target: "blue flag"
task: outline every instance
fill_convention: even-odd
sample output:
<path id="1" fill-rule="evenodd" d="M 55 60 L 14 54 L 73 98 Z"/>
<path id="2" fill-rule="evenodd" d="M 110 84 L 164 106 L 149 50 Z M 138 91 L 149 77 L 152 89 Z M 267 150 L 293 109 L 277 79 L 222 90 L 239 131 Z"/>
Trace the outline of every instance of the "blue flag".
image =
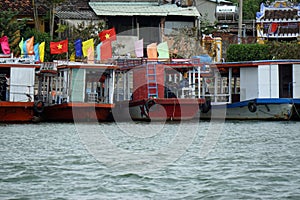
<path id="1" fill-rule="evenodd" d="M 81 39 L 77 39 L 74 44 L 75 48 L 75 53 L 76 57 L 82 57 L 83 56 L 82 47 L 82 40 Z"/>
<path id="2" fill-rule="evenodd" d="M 37 43 L 34 45 L 34 47 L 35 61 L 38 62 L 40 61 L 39 49 L 39 45 L 41 44 Z"/>
<path id="3" fill-rule="evenodd" d="M 101 47 L 102 43 L 99 43 L 96 47 L 96 52 L 97 58 L 95 59 L 99 61 L 100 59 L 101 61 Z"/>

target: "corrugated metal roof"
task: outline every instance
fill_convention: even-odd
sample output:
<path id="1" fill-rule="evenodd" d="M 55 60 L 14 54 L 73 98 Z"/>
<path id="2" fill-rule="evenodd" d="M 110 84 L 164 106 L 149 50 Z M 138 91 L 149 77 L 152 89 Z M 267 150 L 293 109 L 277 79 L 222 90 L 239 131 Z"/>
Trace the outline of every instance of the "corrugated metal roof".
<path id="1" fill-rule="evenodd" d="M 89 4 L 90 6 L 98 16 L 193 16 L 198 17 L 200 15 L 196 7 L 193 6 L 189 7 L 179 7 L 174 4 L 168 4 L 158 5 L 157 3 L 135 2 L 90 2 Z"/>

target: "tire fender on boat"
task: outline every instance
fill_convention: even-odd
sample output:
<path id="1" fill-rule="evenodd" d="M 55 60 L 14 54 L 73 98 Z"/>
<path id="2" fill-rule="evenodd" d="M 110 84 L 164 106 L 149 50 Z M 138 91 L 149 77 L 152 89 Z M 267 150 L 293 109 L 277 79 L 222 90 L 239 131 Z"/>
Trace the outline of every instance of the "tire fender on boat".
<path id="1" fill-rule="evenodd" d="M 150 99 L 145 102 L 145 106 L 147 114 L 148 114 L 149 110 L 152 106 L 156 104 L 156 102 L 152 99 Z"/>
<path id="2" fill-rule="evenodd" d="M 200 111 L 203 113 L 208 113 L 211 108 L 211 102 L 209 101 L 205 101 L 205 103 L 200 105 Z"/>
<path id="3" fill-rule="evenodd" d="M 41 113 L 44 111 L 44 102 L 40 100 L 38 102 L 37 100 L 34 104 L 34 110 L 35 112 L 40 114 Z"/>
<path id="4" fill-rule="evenodd" d="M 248 108 L 250 112 L 256 112 L 257 110 L 257 106 L 255 102 L 251 101 L 249 101 L 248 104 Z"/>

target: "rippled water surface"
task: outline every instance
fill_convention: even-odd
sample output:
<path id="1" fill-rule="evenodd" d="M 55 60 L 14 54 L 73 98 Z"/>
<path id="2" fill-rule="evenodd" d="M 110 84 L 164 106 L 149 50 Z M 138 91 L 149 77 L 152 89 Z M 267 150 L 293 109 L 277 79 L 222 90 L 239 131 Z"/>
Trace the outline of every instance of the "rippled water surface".
<path id="1" fill-rule="evenodd" d="M 200 122 L 196 124 L 184 125 L 177 123 L 158 124 L 136 123 L 132 127 L 128 124 L 105 123 L 94 125 L 85 124 L 79 128 L 71 123 L 10 124 L 0 124 L 0 199 L 300 199 L 300 122 L 294 122 L 226 121 L 221 130 L 211 135 L 209 126 L 214 126 L 209 122 Z M 208 154 L 201 154 L 205 146 L 209 149 Z M 95 135 L 92 130 L 96 130 L 102 134 Z"/>

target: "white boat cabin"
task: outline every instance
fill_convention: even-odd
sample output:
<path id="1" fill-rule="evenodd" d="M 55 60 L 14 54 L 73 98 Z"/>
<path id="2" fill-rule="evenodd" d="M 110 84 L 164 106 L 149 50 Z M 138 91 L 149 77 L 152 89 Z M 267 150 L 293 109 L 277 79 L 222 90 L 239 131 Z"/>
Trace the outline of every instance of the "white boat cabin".
<path id="1" fill-rule="evenodd" d="M 269 61 L 259 61 L 243 62 L 221 63 L 215 64 L 215 69 L 214 76 L 206 78 L 210 81 L 206 80 L 203 86 L 207 92 L 206 96 L 212 97 L 212 102 L 221 102 L 232 103 L 241 101 L 245 101 L 257 98 L 300 98 L 300 60 L 271 60 Z"/>
<path id="2" fill-rule="evenodd" d="M 113 103 L 113 101 L 115 70 L 117 67 L 113 65 L 95 64 L 90 64 L 74 62 L 60 63 L 62 62 L 55 62 L 51 63 L 44 63 L 40 71 L 41 76 L 39 84 L 39 97 L 42 101 L 48 105 L 55 104 L 67 103 L 71 102 L 84 103 L 105 103 L 109 104 Z"/>
<path id="3" fill-rule="evenodd" d="M 24 58 L 0 57 L 0 101 L 21 102 L 33 102 L 34 98 L 35 89 L 35 72 L 39 65 L 34 63 L 34 59 L 28 58 Z"/>

